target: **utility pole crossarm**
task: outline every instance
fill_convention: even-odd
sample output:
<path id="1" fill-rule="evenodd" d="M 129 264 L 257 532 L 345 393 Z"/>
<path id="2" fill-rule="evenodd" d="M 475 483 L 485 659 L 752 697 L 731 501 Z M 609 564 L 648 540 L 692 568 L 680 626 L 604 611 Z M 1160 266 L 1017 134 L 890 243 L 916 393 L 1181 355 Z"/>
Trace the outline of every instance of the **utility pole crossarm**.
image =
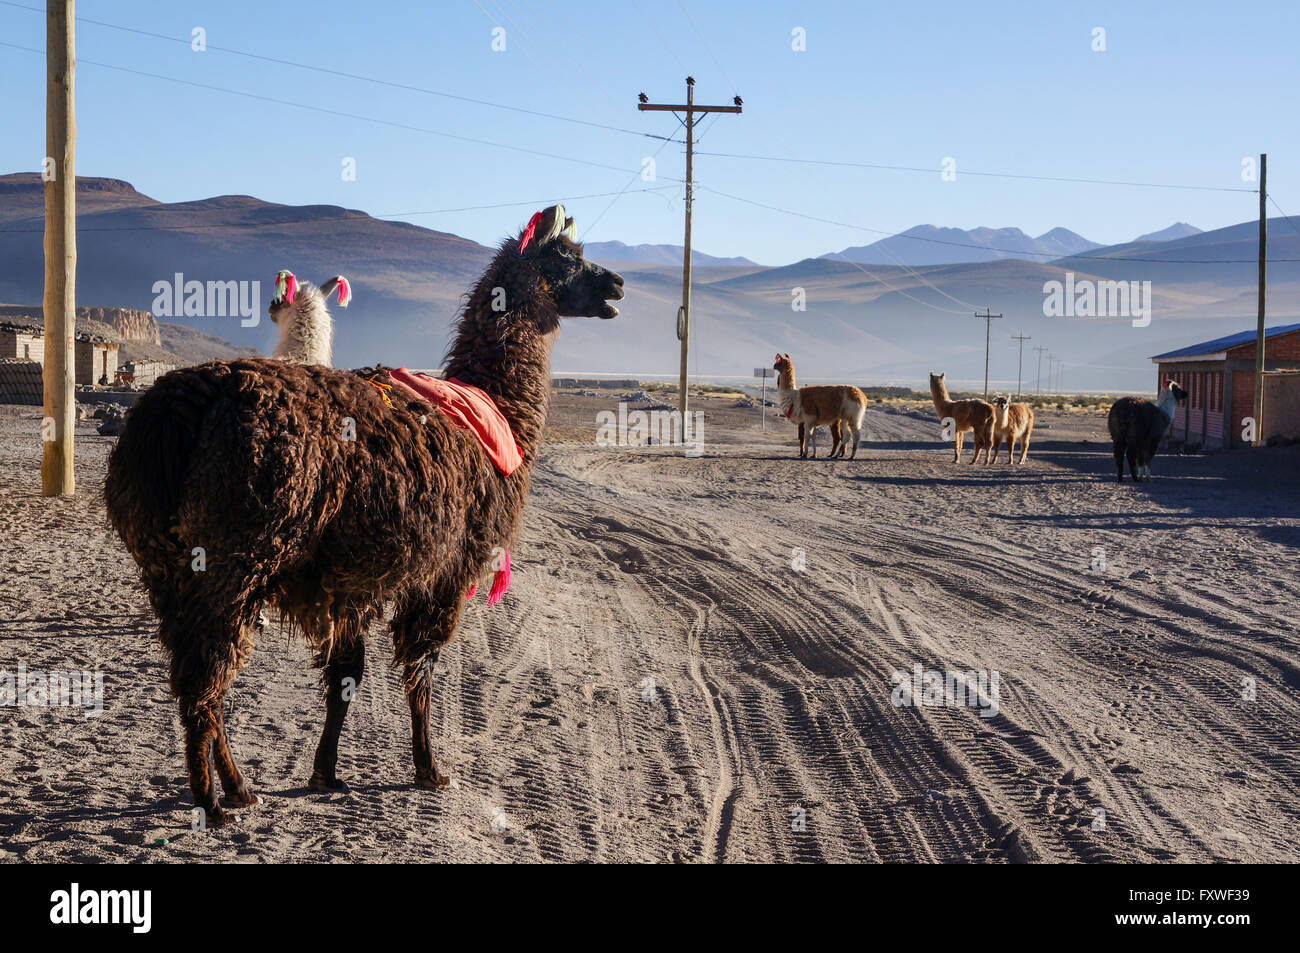
<path id="1" fill-rule="evenodd" d="M 729 113 L 738 114 L 742 112 L 742 106 L 703 106 L 691 104 L 683 104 L 679 105 L 642 103 L 637 105 L 640 111 L 657 111 L 707 113 Z"/>

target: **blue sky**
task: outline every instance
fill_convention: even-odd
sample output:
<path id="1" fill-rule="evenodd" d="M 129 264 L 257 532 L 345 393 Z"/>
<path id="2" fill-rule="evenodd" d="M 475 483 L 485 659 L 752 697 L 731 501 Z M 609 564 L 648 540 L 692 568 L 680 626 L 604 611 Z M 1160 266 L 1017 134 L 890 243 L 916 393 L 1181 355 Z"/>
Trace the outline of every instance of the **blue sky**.
<path id="1" fill-rule="evenodd" d="M 682 130 L 672 115 L 635 110 L 639 90 L 658 102 L 681 100 L 687 70 L 697 78 L 697 101 L 726 104 L 739 91 L 746 111 L 702 124 L 701 150 L 927 168 L 920 173 L 698 156 L 695 243 L 699 250 L 777 264 L 884 237 L 741 203 L 706 191 L 710 187 L 769 205 L 892 233 L 920 223 L 962 227 L 1019 226 L 1034 235 L 1061 225 L 1102 243 L 1124 241 L 1182 219 L 1209 229 L 1253 218 L 1257 199 L 1242 193 L 1106 186 L 964 176 L 966 170 L 1251 188 L 1239 178 L 1242 157 L 1270 153 L 1270 191 L 1289 214 L 1300 214 L 1298 5 L 1277 0 L 1242 8 L 1220 3 L 958 3 L 936 0 L 922 4 L 707 2 L 700 0 L 439 0 L 433 3 L 280 2 L 79 2 L 78 57 L 257 95 L 564 157 L 551 158 L 81 64 L 77 77 L 78 173 L 123 178 L 164 202 L 239 192 L 290 204 L 326 203 L 387 214 L 490 244 L 523 222 L 541 200 L 632 190 L 620 197 L 577 198 L 567 202 L 587 240 L 682 242 L 681 145 L 342 78 L 188 45 L 195 26 L 206 30 L 206 43 L 662 136 Z M 37 171 L 43 152 L 44 78 L 42 57 L 0 45 L 1 171 Z M 44 48 L 42 15 L 0 2 L 0 30 L 6 43 Z M 87 18 L 175 37 L 172 42 L 93 25 Z M 634 176 L 657 149 L 658 182 Z M 945 156 L 956 159 L 957 181 L 943 182 L 937 170 Z M 356 158 L 356 182 L 341 181 L 342 158 Z M 491 50 L 493 27 L 505 28 L 506 51 Z M 1092 51 L 1094 27 L 1106 29 L 1106 52 Z M 806 52 L 791 50 L 796 26 L 806 31 Z M 404 214 L 520 202 L 517 207 Z"/>

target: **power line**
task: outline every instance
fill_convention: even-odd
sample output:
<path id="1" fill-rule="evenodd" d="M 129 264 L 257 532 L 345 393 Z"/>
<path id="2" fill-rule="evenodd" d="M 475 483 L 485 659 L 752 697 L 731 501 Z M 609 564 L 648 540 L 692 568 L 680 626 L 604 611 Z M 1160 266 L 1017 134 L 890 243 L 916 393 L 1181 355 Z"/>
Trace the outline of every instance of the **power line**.
<path id="1" fill-rule="evenodd" d="M 257 100 L 406 130 L 418 132 L 450 139 L 478 144 L 620 172 L 628 171 L 622 167 L 476 138 L 379 118 L 252 93 L 96 61 L 78 58 L 78 65 L 88 65 Z M 1 41 L 0 46 L 7 47 L 44 56 L 43 51 Z"/>
<path id="2" fill-rule="evenodd" d="M 988 246 L 908 235 L 811 215 L 731 194 L 705 186 L 699 186 L 704 190 L 743 203 L 809 220 L 856 230 L 889 236 L 946 245 L 1006 253 L 1012 255 L 1028 255 L 1057 259 L 1062 258 L 1107 261 L 1129 261 L 1146 263 L 1193 264 L 1254 264 L 1256 259 L 1233 260 L 1217 259 L 1162 259 L 1101 255 L 1059 255 L 1054 253 L 1036 252 L 1019 249 L 1004 249 Z M 1283 263 L 1296 262 L 1300 259 L 1270 259 L 1270 262 Z"/>
<path id="3" fill-rule="evenodd" d="M 961 170 L 961 175 L 1072 183 L 1211 191 L 1218 191 L 1256 194 L 1258 190 L 1225 187 L 1094 179 L 1074 177 L 1041 176 L 1028 174 Z M 935 168 L 929 168 L 844 161 L 730 153 L 699 152 L 699 155 L 729 158 L 870 169 L 935 174 L 943 171 Z"/>
<path id="4" fill-rule="evenodd" d="M 1300 234 L 1300 228 L 1298 228 L 1292 220 L 1276 201 L 1270 193 L 1267 197 L 1268 201 L 1272 202 L 1281 214 L 1283 218 L 1291 228 L 1299 234 Z"/>
<path id="5" fill-rule="evenodd" d="M 207 43 L 206 49 L 275 64 L 368 83 L 394 89 L 440 97 L 466 103 L 509 111 L 642 137 L 658 138 L 648 133 L 623 127 L 535 110 L 373 77 Z M 189 46 L 191 40 L 86 17 L 77 16 L 77 24 L 88 24 Z M 8 0 L 0 0 L 1 5 L 43 14 L 45 10 Z"/>

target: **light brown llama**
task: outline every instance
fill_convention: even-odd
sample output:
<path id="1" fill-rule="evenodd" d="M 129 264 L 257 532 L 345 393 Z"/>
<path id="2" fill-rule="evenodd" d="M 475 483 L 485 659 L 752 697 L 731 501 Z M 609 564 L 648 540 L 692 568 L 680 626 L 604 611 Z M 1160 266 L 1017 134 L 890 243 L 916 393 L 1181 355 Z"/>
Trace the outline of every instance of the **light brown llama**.
<path id="1" fill-rule="evenodd" d="M 951 435 L 954 440 L 954 462 L 960 462 L 964 433 L 971 430 L 974 439 L 975 451 L 970 464 L 976 463 L 982 450 L 985 454 L 986 463 L 993 441 L 993 407 L 988 403 L 979 399 L 952 400 L 946 390 L 945 373 L 929 374 L 930 385 L 934 405 L 946 433 L 951 425 Z"/>
<path id="2" fill-rule="evenodd" d="M 488 570 L 498 570 L 489 603 L 508 583 L 509 561 L 495 565 L 516 532 L 547 415 L 550 353 L 562 316 L 616 317 L 610 301 L 623 298 L 623 278 L 586 260 L 561 205 L 537 213 L 520 236 L 504 241 L 462 309 L 444 371 L 448 383 L 493 404 L 522 461 L 504 470 L 472 431 L 410 391 L 388 384 L 384 372 L 366 374 L 262 359 L 215 361 L 165 374 L 128 412 L 125 430 L 109 459 L 105 493 L 108 517 L 138 564 L 156 615 L 182 723 L 191 791 L 211 824 L 230 819 L 217 797 L 212 772 L 214 765 L 230 805 L 258 803 L 233 759 L 223 721 L 224 697 L 253 650 L 260 606 L 273 603 L 307 640 L 324 672 L 325 723 L 309 783 L 314 790 L 346 790 L 336 771 L 342 722 L 363 674 L 367 628 L 392 604 L 393 662 L 402 672 L 411 715 L 415 784 L 429 789 L 449 783 L 435 765 L 428 729 L 433 665 L 456 629 L 468 595 Z M 206 564 L 197 572 L 193 562 L 201 546 Z"/>
<path id="3" fill-rule="evenodd" d="M 1012 403 L 1008 396 L 996 396 L 993 401 L 994 413 L 994 423 L 991 464 L 997 460 L 1002 442 L 1006 442 L 1008 450 L 1007 463 L 1012 462 L 1016 440 L 1021 441 L 1021 455 L 1016 463 L 1023 464 L 1027 458 L 1028 448 L 1034 424 L 1034 415 L 1032 407 L 1026 403 Z"/>
<path id="4" fill-rule="evenodd" d="M 818 426 L 829 426 L 832 437 L 831 458 L 843 455 L 848 446 L 845 433 L 852 438 L 851 459 L 856 457 L 867 401 L 862 391 L 853 385 L 819 385 L 797 388 L 793 363 L 788 354 L 776 354 L 774 367 L 778 372 L 778 393 L 779 407 L 788 419 L 798 424 L 800 459 L 807 457 L 807 439 Z"/>

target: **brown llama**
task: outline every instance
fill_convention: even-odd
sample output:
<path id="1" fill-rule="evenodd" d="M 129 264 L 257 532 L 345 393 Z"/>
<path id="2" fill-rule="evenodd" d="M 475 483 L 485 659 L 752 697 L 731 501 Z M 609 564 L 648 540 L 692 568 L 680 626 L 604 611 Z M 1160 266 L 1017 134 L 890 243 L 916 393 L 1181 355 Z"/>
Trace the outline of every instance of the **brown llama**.
<path id="1" fill-rule="evenodd" d="M 538 213 L 519 237 L 507 239 L 467 298 L 444 366 L 448 388 L 480 389 L 499 410 L 499 429 L 514 438 L 515 469 L 507 475 L 473 432 L 402 387 L 384 388 L 384 371 L 370 375 L 263 359 L 217 361 L 168 373 L 136 403 L 109 462 L 105 491 L 109 518 L 139 565 L 155 612 L 184 731 L 189 780 L 196 804 L 214 824 L 229 820 L 214 791 L 213 763 L 231 805 L 258 803 L 233 760 L 223 722 L 223 697 L 253 650 L 260 604 L 273 604 L 314 649 L 325 687 L 325 721 L 309 784 L 314 790 L 346 790 L 336 771 L 340 732 L 352 693 L 362 678 L 367 627 L 392 603 L 393 665 L 401 667 L 411 713 L 415 784 L 432 789 L 448 782 L 435 765 L 429 736 L 430 677 L 440 649 L 453 635 L 468 595 L 515 535 L 548 413 L 550 351 L 562 316 L 616 317 L 623 278 L 586 260 L 561 205 Z"/>
<path id="2" fill-rule="evenodd" d="M 776 354 L 774 367 L 778 372 L 778 394 L 779 406 L 787 418 L 798 424 L 800 459 L 807 458 L 807 439 L 818 426 L 829 426 L 832 439 L 830 457 L 843 456 L 849 444 L 843 437 L 846 430 L 852 438 L 851 459 L 856 457 L 867 401 L 862 391 L 853 385 L 830 385 L 797 387 L 793 362 L 788 354 Z"/>
<path id="3" fill-rule="evenodd" d="M 1017 464 L 1023 464 L 1026 460 L 1034 423 L 1034 415 L 1032 407 L 1026 403 L 1012 403 L 1008 396 L 998 396 L 993 399 L 994 415 L 994 422 L 991 463 L 996 461 L 999 455 L 1002 441 L 1006 441 L 1008 452 L 1008 463 L 1012 462 L 1016 440 L 1021 441 L 1021 453 Z"/>
<path id="4" fill-rule="evenodd" d="M 964 433 L 971 430 L 976 450 L 970 464 L 976 463 L 982 450 L 985 454 L 986 463 L 993 441 L 993 406 L 980 399 L 951 400 L 946 386 L 946 373 L 930 374 L 930 386 L 935 408 L 945 427 L 948 419 L 953 420 L 952 433 L 954 440 L 954 462 L 960 462 Z"/>

